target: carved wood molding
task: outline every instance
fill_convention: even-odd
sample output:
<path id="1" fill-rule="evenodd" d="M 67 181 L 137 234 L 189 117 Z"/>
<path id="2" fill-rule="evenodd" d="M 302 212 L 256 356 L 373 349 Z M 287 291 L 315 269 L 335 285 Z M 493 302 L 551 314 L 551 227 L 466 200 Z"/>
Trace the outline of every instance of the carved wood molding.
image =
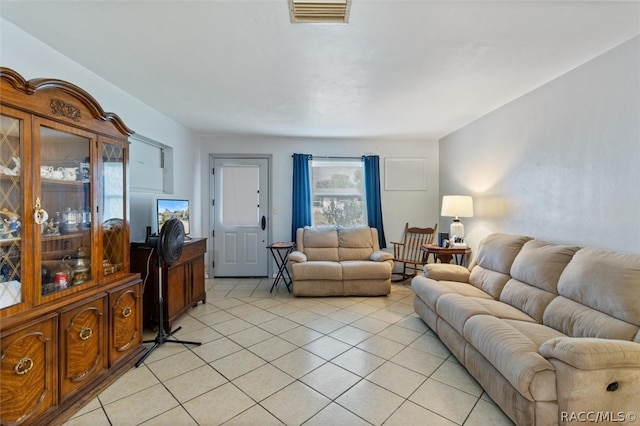
<path id="1" fill-rule="evenodd" d="M 81 113 L 78 107 L 70 103 L 66 103 L 62 100 L 54 98 L 52 98 L 50 104 L 52 111 L 55 115 L 59 115 L 64 116 L 70 118 L 75 121 L 80 121 Z"/>
<path id="2" fill-rule="evenodd" d="M 88 92 L 73 84 L 63 80 L 47 78 L 39 78 L 27 80 L 14 70 L 6 67 L 0 67 L 0 79 L 7 81 L 16 89 L 28 95 L 32 95 L 40 91 L 51 89 L 55 89 L 60 90 L 76 98 L 89 109 L 93 118 L 111 122 L 120 132 L 129 136 L 136 133 L 126 126 L 122 120 L 117 114 L 109 112 L 105 112 L 96 99 L 91 96 Z M 65 106 L 58 106 L 54 107 L 52 98 L 52 107 L 54 114 L 61 115 L 72 119 L 75 121 L 80 121 L 80 111 L 74 106 L 61 101 Z M 74 108 L 78 113 L 73 112 Z M 59 114 L 58 111 L 65 111 Z M 71 105 L 71 110 L 67 106 Z"/>

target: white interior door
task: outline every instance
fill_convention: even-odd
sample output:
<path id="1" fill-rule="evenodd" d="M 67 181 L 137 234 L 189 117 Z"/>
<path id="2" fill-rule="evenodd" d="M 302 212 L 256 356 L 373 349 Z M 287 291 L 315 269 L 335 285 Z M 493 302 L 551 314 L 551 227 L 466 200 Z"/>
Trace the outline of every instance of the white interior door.
<path id="1" fill-rule="evenodd" d="M 214 158 L 213 187 L 213 226 L 214 254 L 213 271 L 215 277 L 266 277 L 268 273 L 267 243 L 268 239 L 268 189 L 269 163 L 267 158 Z"/>

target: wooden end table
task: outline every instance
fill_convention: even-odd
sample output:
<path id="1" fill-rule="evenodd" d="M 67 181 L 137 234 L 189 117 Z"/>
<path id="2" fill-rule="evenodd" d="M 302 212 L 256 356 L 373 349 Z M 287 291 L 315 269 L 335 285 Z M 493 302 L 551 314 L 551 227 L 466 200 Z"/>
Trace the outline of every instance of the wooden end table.
<path id="1" fill-rule="evenodd" d="M 455 263 L 458 265 L 463 265 L 466 261 L 467 256 L 472 252 L 470 248 L 446 248 L 435 245 L 430 244 L 426 245 L 422 245 L 421 250 L 425 252 L 428 259 L 429 254 L 433 254 L 436 262 L 439 260 L 442 263 L 450 263 L 452 259 L 455 259 Z"/>

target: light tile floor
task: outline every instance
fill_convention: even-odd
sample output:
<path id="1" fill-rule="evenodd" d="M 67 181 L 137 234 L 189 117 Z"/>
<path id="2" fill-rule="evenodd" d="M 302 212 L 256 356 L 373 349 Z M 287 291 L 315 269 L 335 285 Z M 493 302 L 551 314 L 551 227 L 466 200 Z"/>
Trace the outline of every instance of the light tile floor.
<path id="1" fill-rule="evenodd" d="M 152 353 L 139 368 L 133 368 L 75 415 L 65 425 L 262 425 L 509 425 L 513 425 L 413 310 L 413 295 L 409 281 L 393 285 L 388 297 L 295 298 L 281 285 L 274 294 L 269 293 L 272 279 L 207 279 L 207 303 L 198 305 L 180 318 L 177 325 L 183 328 L 174 335 L 178 339 L 203 342 L 199 347 L 166 342 Z M 153 339 L 156 333 L 148 330 L 144 338 Z"/>

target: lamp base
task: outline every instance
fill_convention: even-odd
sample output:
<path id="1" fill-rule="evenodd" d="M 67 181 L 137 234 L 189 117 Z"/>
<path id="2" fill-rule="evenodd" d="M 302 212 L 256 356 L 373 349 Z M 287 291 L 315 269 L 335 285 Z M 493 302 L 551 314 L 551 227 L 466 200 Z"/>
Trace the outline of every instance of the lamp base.
<path id="1" fill-rule="evenodd" d="M 460 221 L 459 219 L 454 219 L 450 226 L 450 239 L 452 242 L 456 242 L 456 238 L 459 238 L 463 240 L 465 235 L 464 232 L 464 226 Z"/>

